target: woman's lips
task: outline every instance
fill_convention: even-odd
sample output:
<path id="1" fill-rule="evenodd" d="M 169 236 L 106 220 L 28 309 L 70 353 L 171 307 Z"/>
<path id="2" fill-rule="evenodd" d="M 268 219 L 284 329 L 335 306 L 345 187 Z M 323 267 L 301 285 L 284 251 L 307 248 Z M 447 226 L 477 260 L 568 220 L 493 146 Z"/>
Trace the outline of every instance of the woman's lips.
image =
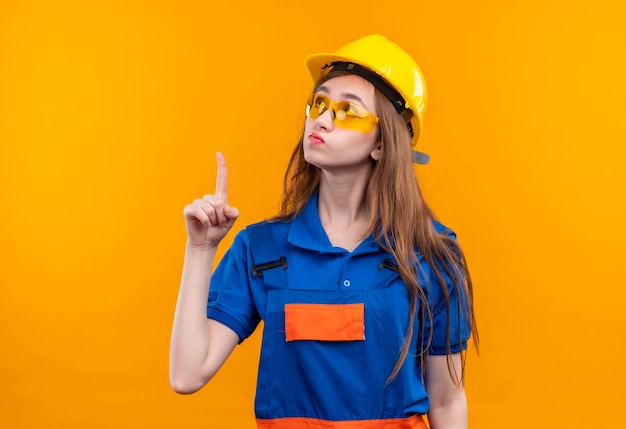
<path id="1" fill-rule="evenodd" d="M 319 134 L 315 133 L 311 133 L 308 137 L 309 142 L 312 144 L 323 144 L 324 142 L 324 140 Z"/>

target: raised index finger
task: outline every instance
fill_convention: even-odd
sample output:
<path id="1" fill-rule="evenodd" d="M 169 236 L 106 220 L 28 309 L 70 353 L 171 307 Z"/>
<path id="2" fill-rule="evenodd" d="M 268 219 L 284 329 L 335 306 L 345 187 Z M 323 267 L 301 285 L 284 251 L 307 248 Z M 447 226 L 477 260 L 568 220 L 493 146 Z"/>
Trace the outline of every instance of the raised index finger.
<path id="1" fill-rule="evenodd" d="M 226 163 L 224 156 L 221 152 L 216 152 L 216 157 L 218 168 L 217 172 L 216 189 L 216 196 L 222 198 L 227 203 L 228 185 L 228 175 Z"/>

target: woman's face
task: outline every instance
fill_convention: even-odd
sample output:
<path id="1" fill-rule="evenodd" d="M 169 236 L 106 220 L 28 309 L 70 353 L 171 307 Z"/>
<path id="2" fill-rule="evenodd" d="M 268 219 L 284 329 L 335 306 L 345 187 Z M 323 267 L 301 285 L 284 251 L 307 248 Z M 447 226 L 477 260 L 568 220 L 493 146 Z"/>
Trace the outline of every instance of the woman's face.
<path id="1" fill-rule="evenodd" d="M 361 170 L 368 171 L 371 167 L 371 159 L 378 159 L 380 154 L 378 125 L 372 132 L 365 132 L 337 126 L 333 120 L 331 109 L 327 109 L 315 119 L 306 117 L 303 146 L 305 160 L 323 170 L 336 172 Z M 375 92 L 373 85 L 367 81 L 355 75 L 345 75 L 333 78 L 323 83 L 316 92 L 325 96 L 334 101 L 348 101 L 376 115 Z"/>

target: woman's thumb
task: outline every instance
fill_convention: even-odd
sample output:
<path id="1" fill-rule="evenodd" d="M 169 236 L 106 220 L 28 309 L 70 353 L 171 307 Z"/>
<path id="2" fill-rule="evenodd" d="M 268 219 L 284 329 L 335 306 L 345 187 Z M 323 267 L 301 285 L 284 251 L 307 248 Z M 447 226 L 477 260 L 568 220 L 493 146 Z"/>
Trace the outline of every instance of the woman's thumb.
<path id="1" fill-rule="evenodd" d="M 238 209 L 234 207 L 230 206 L 226 206 L 224 209 L 224 212 L 228 218 L 232 219 L 236 219 L 239 215 L 240 214 Z"/>

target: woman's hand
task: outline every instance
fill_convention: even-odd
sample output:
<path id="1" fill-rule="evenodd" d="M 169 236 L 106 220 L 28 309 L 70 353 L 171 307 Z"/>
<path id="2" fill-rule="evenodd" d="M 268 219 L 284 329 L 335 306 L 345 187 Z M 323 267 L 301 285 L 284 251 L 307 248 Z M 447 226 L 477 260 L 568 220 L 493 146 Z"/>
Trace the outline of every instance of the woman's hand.
<path id="1" fill-rule="evenodd" d="M 207 194 L 201 199 L 196 199 L 193 203 L 186 206 L 184 210 L 184 214 L 188 236 L 188 245 L 200 249 L 215 248 L 228 232 L 231 228 L 239 215 L 239 211 L 235 208 L 228 205 L 228 176 L 226 162 L 222 153 L 217 152 L 216 157 L 218 168 L 215 194 Z"/>

